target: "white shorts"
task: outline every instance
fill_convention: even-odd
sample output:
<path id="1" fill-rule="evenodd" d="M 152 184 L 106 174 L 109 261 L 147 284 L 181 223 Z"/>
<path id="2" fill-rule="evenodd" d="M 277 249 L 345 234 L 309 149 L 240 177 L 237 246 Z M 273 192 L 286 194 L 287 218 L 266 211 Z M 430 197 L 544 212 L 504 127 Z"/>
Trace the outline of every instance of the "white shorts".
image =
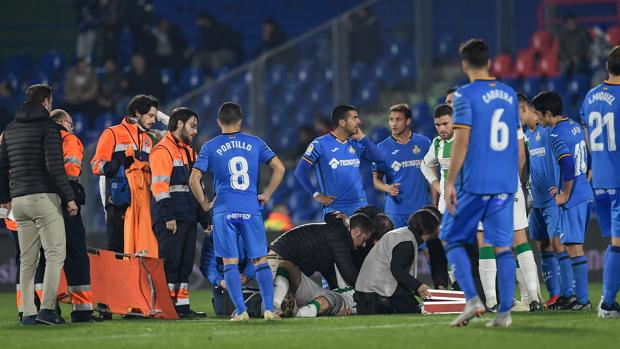
<path id="1" fill-rule="evenodd" d="M 523 190 L 520 183 L 518 185 L 518 190 L 515 196 L 515 201 L 513 207 L 514 231 L 528 228 L 528 222 L 526 208 L 526 202 Z M 479 222 L 478 231 L 484 231 L 483 224 L 482 222 Z"/>

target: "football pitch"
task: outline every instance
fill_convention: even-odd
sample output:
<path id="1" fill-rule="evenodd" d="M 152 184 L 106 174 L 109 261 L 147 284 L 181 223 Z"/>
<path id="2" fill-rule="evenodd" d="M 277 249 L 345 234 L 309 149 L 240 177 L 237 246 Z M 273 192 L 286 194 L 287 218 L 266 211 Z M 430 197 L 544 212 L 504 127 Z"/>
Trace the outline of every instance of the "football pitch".
<path id="1" fill-rule="evenodd" d="M 500 329 L 486 328 L 485 324 L 493 315 L 488 315 L 464 328 L 451 328 L 447 326 L 455 315 L 407 315 L 332 317 L 325 317 L 314 319 L 285 319 L 275 322 L 252 320 L 247 323 L 229 323 L 226 319 L 214 318 L 211 311 L 211 299 L 209 291 L 196 291 L 191 293 L 192 303 L 196 310 L 209 310 L 209 318 L 198 320 L 176 321 L 146 320 L 120 320 L 115 316 L 114 320 L 101 323 L 22 327 L 17 321 L 13 293 L 0 293 L 0 339 L 4 348 L 178 348 L 359 348 L 518 348 L 522 349 L 543 348 L 617 348 L 620 337 L 620 320 L 597 320 L 595 311 L 569 312 L 517 313 L 513 315 L 513 327 Z M 593 284 L 591 288 L 591 300 L 596 305 L 600 296 L 600 284 Z M 63 315 L 67 320 L 70 308 L 63 304 Z"/>

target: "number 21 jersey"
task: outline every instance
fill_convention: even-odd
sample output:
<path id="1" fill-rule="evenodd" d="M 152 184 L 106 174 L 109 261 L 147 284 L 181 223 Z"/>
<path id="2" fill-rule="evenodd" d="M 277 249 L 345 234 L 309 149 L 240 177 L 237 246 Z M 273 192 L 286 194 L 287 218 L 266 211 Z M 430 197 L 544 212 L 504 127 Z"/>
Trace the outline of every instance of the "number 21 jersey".
<path id="1" fill-rule="evenodd" d="M 236 212 L 254 214 L 260 214 L 260 205 L 258 199 L 259 172 L 261 163 L 269 163 L 276 155 L 260 138 L 239 132 L 222 134 L 205 143 L 201 149 L 194 167 L 204 173 L 211 172 L 213 177 L 216 198 L 213 210 L 213 214 L 229 212 Z"/>
<path id="2" fill-rule="evenodd" d="M 517 192 L 518 174 L 518 159 L 517 136 L 519 126 L 518 101 L 514 90 L 504 84 L 493 79 L 480 79 L 472 82 L 459 88 L 455 94 L 454 107 L 454 128 L 470 128 L 470 137 L 468 149 L 465 160 L 457 181 L 457 185 L 462 190 L 469 193 L 482 195 L 512 193 Z M 453 150 L 458 145 L 454 144 Z"/>
<path id="3" fill-rule="evenodd" d="M 620 188 L 620 153 L 617 148 L 616 134 L 620 134 L 620 121 L 615 121 L 620 114 L 620 85 L 605 82 L 590 90 L 586 96 L 581 111 L 581 117 L 588 129 L 592 167 L 592 184 L 595 189 L 605 189 Z"/>

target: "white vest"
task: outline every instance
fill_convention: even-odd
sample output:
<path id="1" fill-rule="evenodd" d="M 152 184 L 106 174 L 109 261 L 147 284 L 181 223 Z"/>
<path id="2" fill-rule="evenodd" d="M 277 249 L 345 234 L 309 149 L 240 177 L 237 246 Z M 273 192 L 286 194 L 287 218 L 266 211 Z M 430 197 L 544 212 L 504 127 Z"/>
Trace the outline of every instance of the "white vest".
<path id="1" fill-rule="evenodd" d="M 392 296 L 396 289 L 398 283 L 392 274 L 390 269 L 393 249 L 401 242 L 411 241 L 414 246 L 414 257 L 409 272 L 413 277 L 417 277 L 418 246 L 414 236 L 407 227 L 401 227 L 385 234 L 375 245 L 371 250 L 365 260 L 359 273 L 355 287 L 355 290 L 366 293 L 376 293 L 382 296 L 387 297 Z"/>

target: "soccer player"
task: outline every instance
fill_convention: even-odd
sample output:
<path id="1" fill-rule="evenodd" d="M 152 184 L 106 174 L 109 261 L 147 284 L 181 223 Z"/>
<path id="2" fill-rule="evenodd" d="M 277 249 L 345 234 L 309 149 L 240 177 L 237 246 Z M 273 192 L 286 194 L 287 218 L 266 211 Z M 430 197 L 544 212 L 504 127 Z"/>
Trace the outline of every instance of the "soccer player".
<path id="1" fill-rule="evenodd" d="M 539 294 L 540 285 L 537 267 L 531 247 L 527 239 L 526 229 L 528 225 L 525 196 L 519 179 L 517 186 L 517 192 L 514 198 L 513 213 L 514 233 L 512 245 L 517 257 L 517 279 L 523 301 L 514 303 L 512 311 L 542 311 L 541 300 Z M 486 298 L 486 307 L 495 312 L 497 306 L 496 283 L 497 266 L 495 253 L 491 244 L 485 241 L 483 222 L 478 225 L 479 265 L 479 271 Z M 520 126 L 517 131 L 519 159 L 519 174 L 523 173 L 526 160 L 524 135 Z"/>
<path id="2" fill-rule="evenodd" d="M 620 102 L 616 99 L 620 98 L 620 46 L 615 46 L 608 55 L 607 69 L 609 74 L 608 80 L 591 90 L 586 96 L 581 112 L 582 120 L 587 124 L 592 165 L 592 184 L 595 195 L 595 204 L 602 235 L 606 237 L 611 237 L 611 243 L 606 252 L 605 257 L 603 276 L 603 297 L 598 314 L 599 318 L 620 318 L 620 307 L 615 300 L 620 284 L 620 154 L 617 150 L 615 134 L 620 132 L 620 122 L 614 122 L 620 112 Z"/>
<path id="3" fill-rule="evenodd" d="M 310 318 L 320 316 L 346 316 L 356 313 L 355 304 L 353 297 L 353 288 L 332 290 L 323 288 L 309 277 L 302 273 L 296 265 L 288 261 L 284 261 L 279 264 L 277 271 L 279 276 L 285 278 L 290 286 L 289 291 L 292 295 L 291 299 L 283 309 L 283 317 L 289 317 Z M 297 307 L 291 307 L 291 301 L 294 301 Z"/>
<path id="4" fill-rule="evenodd" d="M 406 226 L 410 215 L 430 202 L 429 189 L 420 170 L 422 161 L 430 146 L 430 140 L 426 137 L 410 131 L 412 113 L 408 105 L 403 103 L 390 107 L 389 122 L 392 134 L 376 146 L 383 152 L 384 161 L 379 163 L 373 163 L 373 184 L 376 189 L 385 193 L 385 212 L 390 218 L 396 228 Z"/>
<path id="5" fill-rule="evenodd" d="M 445 186 L 444 186 L 450 164 L 450 160 L 454 138 L 453 121 L 452 117 L 453 113 L 453 108 L 446 104 L 435 107 L 434 116 L 434 122 L 438 135 L 432 140 L 432 145 L 426 154 L 422 163 L 421 170 L 429 184 L 440 194 L 438 205 L 439 211 L 443 214 L 445 211 Z M 437 166 L 439 166 L 440 178 L 437 178 Z"/>
<path id="6" fill-rule="evenodd" d="M 511 249 L 513 238 L 513 214 L 514 194 L 517 190 L 518 176 L 518 159 L 517 136 L 519 125 L 517 96 L 511 88 L 489 76 L 488 48 L 482 40 L 470 39 L 459 47 L 463 70 L 469 76 L 470 83 L 459 88 L 455 93 L 454 128 L 455 132 L 451 164 L 445 186 L 446 190 L 445 199 L 448 213 L 443 216 L 440 237 L 444 242 L 448 259 L 455 272 L 456 278 L 465 294 L 467 301 L 464 311 L 452 322 L 450 326 L 465 326 L 473 317 L 484 315 L 485 307 L 477 294 L 472 275 L 471 264 L 463 244 L 475 242 L 477 225 L 481 220 L 485 225 L 485 240 L 493 245 L 495 249 L 499 281 L 500 302 L 496 317 L 487 326 L 510 326 L 512 321 L 510 313 L 514 292 L 516 273 L 515 260 Z"/>
<path id="7" fill-rule="evenodd" d="M 559 179 L 557 166 L 550 155 L 549 128 L 538 124 L 536 111 L 526 95 L 518 93 L 520 121 L 526 126 L 525 134 L 529 157 L 531 184 L 531 192 L 533 203 L 529 218 L 529 227 L 530 237 L 537 242 L 541 255 L 541 267 L 543 278 L 549 294 L 545 307 L 549 308 L 558 300 L 561 294 L 561 290 L 566 290 L 567 295 L 572 295 L 572 278 L 559 279 L 558 268 L 558 257 L 566 254 L 564 248 L 559 239 L 559 208 L 555 203 L 549 191 Z M 566 271 L 571 271 L 570 261 L 566 255 L 561 266 L 563 275 L 572 275 Z"/>
<path id="8" fill-rule="evenodd" d="M 214 245 L 216 256 L 223 258 L 224 268 L 224 277 L 230 297 L 236 309 L 230 321 L 245 321 L 249 319 L 242 292 L 238 262 L 239 257 L 237 235 L 241 234 L 246 245 L 247 252 L 256 268 L 255 273 L 265 307 L 264 316 L 265 320 L 273 320 L 278 318 L 273 311 L 273 293 L 272 274 L 266 259 L 267 251 L 267 242 L 261 212 L 261 205 L 267 203 L 283 178 L 285 170 L 284 166 L 277 156 L 260 138 L 241 132 L 242 114 L 240 106 L 230 101 L 220 106 L 217 122 L 223 133 L 204 144 L 198 156 L 190 177 L 190 186 L 194 195 L 205 211 L 209 211 L 211 204 L 205 196 L 201 185 L 202 173 L 211 172 L 214 182 L 216 199 L 213 208 Z M 258 195 L 259 171 L 261 163 L 268 164 L 273 171 L 268 185 L 262 194 Z"/>
<path id="9" fill-rule="evenodd" d="M 324 213 L 340 211 L 350 216 L 359 208 L 367 205 L 359 168 L 362 157 L 370 161 L 379 162 L 383 161 L 382 153 L 373 142 L 368 139 L 360 128 L 361 122 L 358 111 L 355 107 L 347 105 L 339 105 L 333 109 L 332 114 L 333 131 L 312 141 L 304 153 L 295 170 L 295 175 L 304 189 L 324 206 Z M 315 189 L 310 180 L 309 174 L 312 167 L 316 168 L 320 189 Z"/>
<path id="10" fill-rule="evenodd" d="M 445 98 L 445 104 L 451 107 L 454 107 L 454 96 L 457 89 L 456 87 L 452 87 L 454 88 L 450 88 L 446 91 Z"/>
<path id="11" fill-rule="evenodd" d="M 541 92 L 532 101 L 539 120 L 543 125 L 552 127 L 549 135 L 552 155 L 559 165 L 560 171 L 560 181 L 550 191 L 560 209 L 560 241 L 566 248 L 571 260 L 575 295 L 568 298 L 566 302 L 556 302 L 555 308 L 575 310 L 590 310 L 592 306 L 588 298 L 588 269 L 587 260 L 584 254 L 583 246 L 587 224 L 588 212 L 588 205 L 593 200 L 592 191 L 587 179 L 588 163 L 588 156 L 583 129 L 575 122 L 562 116 L 562 98 L 555 92 Z"/>

